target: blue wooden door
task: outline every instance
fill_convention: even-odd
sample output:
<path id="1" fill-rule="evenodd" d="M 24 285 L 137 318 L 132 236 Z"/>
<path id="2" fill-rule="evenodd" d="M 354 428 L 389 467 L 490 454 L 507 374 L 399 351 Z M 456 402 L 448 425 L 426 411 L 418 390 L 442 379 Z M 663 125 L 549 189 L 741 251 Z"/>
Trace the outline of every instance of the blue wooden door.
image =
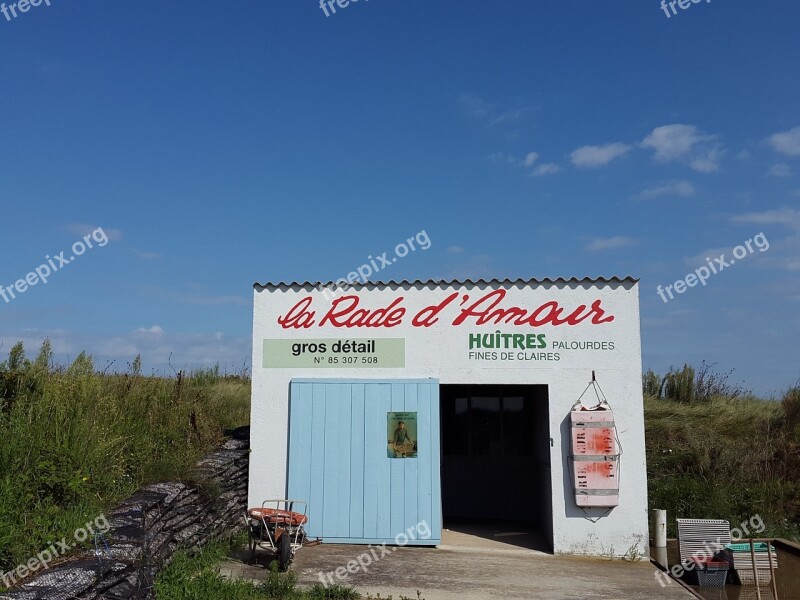
<path id="1" fill-rule="evenodd" d="M 288 498 L 309 501 L 307 535 L 331 543 L 395 543 L 414 545 L 438 545 L 441 541 L 441 527 L 439 386 L 437 380 L 292 380 L 290 394 Z M 417 412 L 417 458 L 389 458 L 387 452 L 387 417 L 390 412 Z"/>

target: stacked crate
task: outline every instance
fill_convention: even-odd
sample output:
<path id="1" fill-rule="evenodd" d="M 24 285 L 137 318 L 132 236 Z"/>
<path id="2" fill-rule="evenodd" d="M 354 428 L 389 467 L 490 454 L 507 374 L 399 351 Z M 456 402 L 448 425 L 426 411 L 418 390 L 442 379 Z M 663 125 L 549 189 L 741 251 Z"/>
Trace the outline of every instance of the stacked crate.
<path id="1" fill-rule="evenodd" d="M 734 567 L 743 585 L 766 585 L 771 582 L 772 571 L 778 567 L 777 554 L 775 547 L 763 542 L 754 542 L 751 554 L 751 543 L 745 543 L 728 544 L 726 547 L 732 554 Z M 755 557 L 755 573 L 754 570 L 753 557 Z"/>
<path id="2" fill-rule="evenodd" d="M 723 558 L 724 548 L 731 543 L 730 524 L 725 520 L 697 519 L 677 519 L 679 556 L 682 564 L 686 567 L 691 564 L 690 570 L 697 572 L 697 578 L 699 586 L 725 586 L 730 563 Z"/>

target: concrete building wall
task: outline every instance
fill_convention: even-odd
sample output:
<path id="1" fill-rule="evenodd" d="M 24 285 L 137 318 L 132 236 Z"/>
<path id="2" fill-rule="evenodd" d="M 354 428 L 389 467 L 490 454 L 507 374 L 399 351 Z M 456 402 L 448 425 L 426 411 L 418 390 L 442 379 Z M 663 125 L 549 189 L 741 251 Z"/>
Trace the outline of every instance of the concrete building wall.
<path id="1" fill-rule="evenodd" d="M 252 429 L 249 504 L 286 494 L 290 380 L 299 378 L 396 379 L 436 378 L 443 384 L 543 384 L 548 385 L 551 445 L 552 534 L 555 553 L 621 556 L 633 552 L 647 552 L 647 506 L 638 285 L 633 279 L 505 282 L 432 282 L 365 284 L 331 294 L 306 284 L 256 286 L 254 296 Z M 620 503 L 612 509 L 580 509 L 575 503 L 571 480 L 569 411 L 587 387 L 593 371 L 614 412 L 623 453 L 620 464 Z M 402 340 L 402 357 L 398 356 L 398 342 L 387 342 L 373 354 L 378 363 L 361 362 L 369 353 L 350 353 L 360 361 L 355 365 L 329 362 L 334 340 L 388 340 Z M 291 344 L 326 340 L 327 353 L 311 352 L 307 346 L 297 357 L 292 354 Z M 498 331 L 500 344 L 511 348 L 475 348 L 476 343 L 496 345 Z M 597 403 L 591 388 L 584 399 L 587 406 Z"/>

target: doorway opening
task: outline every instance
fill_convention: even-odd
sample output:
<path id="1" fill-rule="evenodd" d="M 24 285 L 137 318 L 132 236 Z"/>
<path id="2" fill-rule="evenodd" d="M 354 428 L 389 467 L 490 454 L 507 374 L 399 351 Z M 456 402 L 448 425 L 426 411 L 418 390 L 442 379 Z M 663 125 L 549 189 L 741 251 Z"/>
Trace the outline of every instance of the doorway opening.
<path id="1" fill-rule="evenodd" d="M 468 536 L 482 538 L 480 545 L 513 545 L 551 553 L 553 545 L 548 385 L 440 385 L 441 438 L 442 450 L 441 479 L 444 527 L 451 535 L 451 543 L 469 544 Z"/>

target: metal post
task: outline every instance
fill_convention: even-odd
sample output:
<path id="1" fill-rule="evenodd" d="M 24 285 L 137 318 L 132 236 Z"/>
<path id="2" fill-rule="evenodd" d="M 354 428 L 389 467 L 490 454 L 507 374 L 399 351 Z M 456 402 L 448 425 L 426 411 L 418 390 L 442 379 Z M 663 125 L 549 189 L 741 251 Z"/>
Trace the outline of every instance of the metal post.
<path id="1" fill-rule="evenodd" d="M 652 530 L 651 547 L 651 558 L 666 569 L 669 569 L 667 550 L 667 540 L 666 511 L 661 509 L 653 509 L 651 512 L 651 524 Z"/>
<path id="2" fill-rule="evenodd" d="M 667 546 L 667 514 L 666 510 L 660 509 L 653 509 L 651 512 L 652 517 L 653 539 L 653 546 L 657 548 L 662 548 Z"/>

